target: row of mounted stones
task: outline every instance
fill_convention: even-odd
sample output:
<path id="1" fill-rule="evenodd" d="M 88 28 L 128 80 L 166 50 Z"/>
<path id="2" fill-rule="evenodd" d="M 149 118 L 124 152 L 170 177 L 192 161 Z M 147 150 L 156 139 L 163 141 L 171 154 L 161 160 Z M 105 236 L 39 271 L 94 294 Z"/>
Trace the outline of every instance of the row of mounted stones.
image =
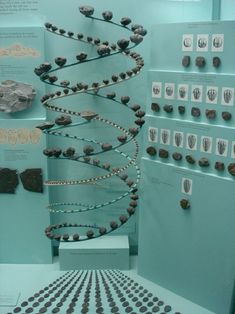
<path id="1" fill-rule="evenodd" d="M 210 166 L 210 162 L 208 158 L 203 157 L 198 160 L 198 165 L 201 167 L 208 167 Z M 222 162 L 219 161 L 215 162 L 215 169 L 219 171 L 224 171 L 225 169 L 225 164 Z M 167 150 L 163 149 L 159 149 L 159 157 L 161 158 L 165 158 L 165 159 L 169 158 L 169 153 Z M 155 156 L 157 155 L 157 151 L 155 147 L 151 146 L 147 148 L 146 151 L 150 156 Z M 235 163 L 230 163 L 227 168 L 229 173 L 233 176 L 235 176 Z M 179 152 L 174 152 L 172 155 L 173 159 L 177 161 L 181 161 L 183 158 L 182 154 L 178 153 Z M 184 157 L 189 164 L 195 164 L 196 162 L 195 158 L 193 157 L 194 156 L 188 155 Z"/>

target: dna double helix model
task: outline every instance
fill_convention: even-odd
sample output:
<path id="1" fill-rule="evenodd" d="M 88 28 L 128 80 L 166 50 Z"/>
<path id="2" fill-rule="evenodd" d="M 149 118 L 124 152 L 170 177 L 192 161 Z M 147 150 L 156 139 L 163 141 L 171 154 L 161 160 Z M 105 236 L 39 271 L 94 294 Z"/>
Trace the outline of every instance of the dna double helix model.
<path id="1" fill-rule="evenodd" d="M 134 214 L 138 205 L 137 187 L 140 179 L 140 170 L 137 163 L 139 147 L 136 137 L 140 131 L 145 121 L 143 120 L 145 114 L 140 105 L 131 103 L 130 97 L 126 95 L 118 97 L 114 91 L 104 94 L 105 88 L 125 82 L 139 74 L 144 66 L 144 61 L 140 54 L 131 50 L 141 43 L 147 32 L 141 24 L 132 24 L 130 17 L 123 17 L 119 23 L 113 22 L 113 13 L 109 11 L 104 11 L 101 18 L 94 16 L 94 8 L 90 6 L 81 6 L 78 11 L 91 22 L 96 21 L 106 23 L 108 27 L 114 27 L 119 28 L 128 33 L 129 37 L 118 39 L 116 43 L 110 43 L 99 38 L 95 38 L 63 29 L 49 22 L 45 23 L 46 32 L 68 39 L 90 45 L 92 52 L 91 58 L 84 52 L 79 52 L 72 60 L 59 56 L 54 59 L 54 63 L 44 62 L 33 70 L 43 83 L 50 85 L 53 91 L 43 96 L 41 100 L 43 107 L 52 113 L 60 114 L 52 121 L 47 121 L 37 126 L 46 136 L 62 137 L 68 141 L 73 141 L 77 143 L 76 147 L 72 146 L 63 148 L 59 147 L 47 147 L 42 153 L 53 162 L 64 160 L 72 162 L 78 162 L 80 166 L 92 168 L 92 175 L 70 179 L 50 179 L 44 182 L 47 186 L 77 186 L 78 190 L 82 186 L 89 186 L 93 189 L 100 189 L 105 180 L 118 180 L 117 186 L 124 185 L 120 193 L 110 193 L 110 189 L 115 189 L 115 184 L 107 190 L 107 197 L 114 195 L 110 200 L 98 201 L 90 197 L 89 202 L 78 201 L 52 202 L 48 205 L 48 209 L 51 214 L 81 214 L 90 211 L 99 211 L 99 215 L 103 215 L 101 209 L 106 209 L 123 200 L 127 203 L 119 217 L 100 224 L 96 223 L 88 223 L 60 222 L 52 224 L 45 229 L 45 235 L 51 240 L 72 242 L 88 240 L 102 236 L 116 230 L 126 223 Z M 132 68 L 118 74 L 113 74 L 108 78 L 98 82 L 72 82 L 59 79 L 59 74 L 70 67 L 74 68 L 90 62 L 97 62 L 115 55 L 120 55 L 130 59 L 134 64 Z M 92 97 L 93 101 L 100 100 L 112 102 L 112 106 L 123 106 L 127 112 L 128 119 L 132 124 L 125 127 L 99 114 L 99 105 L 95 111 L 86 108 L 80 111 L 69 107 L 66 101 L 72 97 L 82 97 Z M 89 137 L 91 133 L 96 136 L 97 123 L 109 133 L 110 128 L 117 134 L 114 140 L 109 142 Z M 111 160 L 123 160 L 114 165 L 103 159 L 111 152 L 118 156 Z M 92 131 L 87 136 L 83 136 L 79 129 L 84 127 Z M 129 143 L 133 147 L 126 152 L 121 148 Z M 78 127 L 78 131 L 74 131 Z"/>

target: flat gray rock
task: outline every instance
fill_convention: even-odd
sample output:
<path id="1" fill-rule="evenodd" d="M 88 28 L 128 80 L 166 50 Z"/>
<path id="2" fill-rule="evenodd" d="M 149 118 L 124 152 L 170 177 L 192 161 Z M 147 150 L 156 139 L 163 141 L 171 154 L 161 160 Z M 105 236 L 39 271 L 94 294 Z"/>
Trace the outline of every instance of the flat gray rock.
<path id="1" fill-rule="evenodd" d="M 3 112 L 8 113 L 12 113 L 25 110 L 29 108 L 31 106 L 36 95 L 36 92 L 32 85 L 11 80 L 7 80 L 0 83 L 0 111 Z"/>

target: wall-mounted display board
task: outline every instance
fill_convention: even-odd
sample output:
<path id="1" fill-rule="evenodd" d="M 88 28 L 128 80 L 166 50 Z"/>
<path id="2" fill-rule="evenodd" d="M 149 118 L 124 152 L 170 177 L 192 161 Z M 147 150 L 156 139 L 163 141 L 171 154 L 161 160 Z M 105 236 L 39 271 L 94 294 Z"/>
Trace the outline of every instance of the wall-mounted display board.
<path id="1" fill-rule="evenodd" d="M 0 263 L 50 263 L 52 259 L 51 245 L 44 236 L 43 232 L 45 224 L 50 223 L 49 213 L 45 208 L 48 202 L 48 190 L 43 186 L 43 182 L 47 177 L 47 165 L 37 152 L 46 146 L 45 140 L 40 130 L 35 128 L 35 124 L 40 124 L 43 120 L 1 120 L 0 135 L 0 216 Z"/>
<path id="2" fill-rule="evenodd" d="M 171 290 L 216 313 L 231 314 L 234 309 L 233 301 L 235 252 L 233 242 L 235 235 L 234 223 L 235 151 L 234 103 L 235 71 L 232 60 L 235 50 L 235 44 L 231 30 L 235 27 L 235 22 L 199 23 L 158 25 L 153 28 L 151 69 L 148 76 L 148 102 L 142 162 L 142 185 L 144 189 L 141 203 L 139 249 L 139 274 L 146 277 Z"/>
<path id="3" fill-rule="evenodd" d="M 45 92 L 43 84 L 38 84 L 37 78 L 33 71 L 37 64 L 44 60 L 44 29 L 41 27 L 25 27 L 0 27 L 0 119 L 25 119 L 40 118 L 45 116 L 44 110 L 40 104 L 40 99 Z"/>

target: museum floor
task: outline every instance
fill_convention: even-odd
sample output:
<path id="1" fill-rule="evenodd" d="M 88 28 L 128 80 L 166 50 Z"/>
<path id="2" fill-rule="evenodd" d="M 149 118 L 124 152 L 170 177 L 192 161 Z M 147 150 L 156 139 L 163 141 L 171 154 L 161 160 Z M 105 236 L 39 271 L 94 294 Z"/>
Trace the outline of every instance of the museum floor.
<path id="1" fill-rule="evenodd" d="M 131 257 L 131 270 L 129 271 L 79 272 L 68 272 L 59 270 L 59 265 L 58 258 L 55 258 L 53 264 L 40 264 L 36 265 L 16 264 L 0 264 L 0 314 L 21 313 L 90 313 L 117 313 L 121 314 L 128 313 L 153 313 L 158 312 L 162 314 L 167 312 L 175 314 L 214 314 L 176 295 L 137 275 L 136 268 L 137 257 Z M 80 283 L 73 286 L 70 291 L 74 302 L 74 306 L 65 304 L 68 300 L 58 308 L 58 300 L 46 296 L 41 294 L 45 292 L 44 287 L 53 287 L 50 283 L 58 283 L 54 289 L 53 292 L 61 285 L 62 279 L 55 282 L 57 278 L 76 276 L 82 273 L 83 278 L 87 277 L 87 283 L 91 287 L 87 290 L 87 284 L 83 281 L 86 299 L 89 309 L 86 310 L 79 305 L 75 306 L 76 300 L 72 292 L 72 288 L 79 290 Z M 44 306 L 46 301 L 51 305 L 50 300 L 55 301 L 56 307 Z M 113 297 L 111 303 L 106 297 Z M 98 296 L 102 308 L 97 302 Z M 93 286 L 95 279 L 99 280 Z M 93 301 L 94 305 L 96 299 L 96 306 L 91 304 Z M 152 301 L 156 301 L 155 307 Z M 151 304 L 151 308 L 147 307 Z M 133 288 L 130 287 L 133 283 Z M 83 298 L 84 294 L 80 297 Z M 12 306 L 6 306 L 7 304 Z"/>

